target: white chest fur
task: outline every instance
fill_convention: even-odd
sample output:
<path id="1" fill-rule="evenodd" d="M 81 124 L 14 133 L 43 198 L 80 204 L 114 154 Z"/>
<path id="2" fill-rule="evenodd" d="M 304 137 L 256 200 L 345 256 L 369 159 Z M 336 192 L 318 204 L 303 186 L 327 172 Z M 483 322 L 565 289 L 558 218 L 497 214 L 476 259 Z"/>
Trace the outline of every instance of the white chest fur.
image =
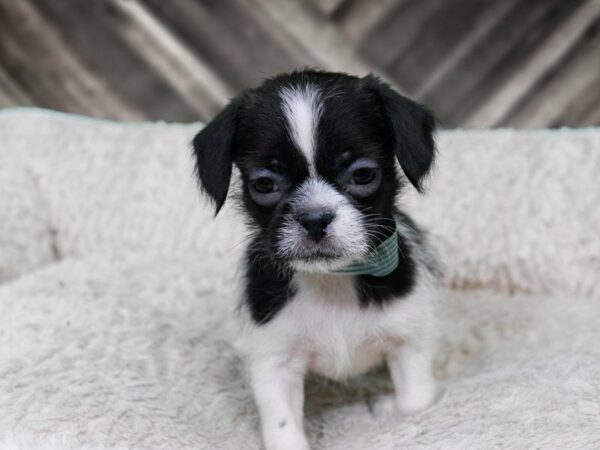
<path id="1" fill-rule="evenodd" d="M 297 332 L 293 338 L 298 339 L 298 346 L 306 356 L 308 369 L 333 378 L 340 378 L 365 371 L 382 360 L 383 352 L 381 312 L 360 307 L 354 283 L 354 277 L 339 275 L 305 275 L 297 278 L 298 293 L 281 320 Z"/>
<path id="2" fill-rule="evenodd" d="M 390 347 L 402 345 L 404 340 L 416 338 L 422 333 L 424 325 L 429 325 L 430 309 L 429 295 L 421 289 L 416 289 L 412 294 L 385 307 L 361 307 L 357 295 L 354 277 L 342 275 L 313 275 L 303 274 L 296 277 L 297 292 L 293 299 L 266 325 L 248 327 L 242 338 L 242 344 L 251 359 L 268 356 L 278 358 L 284 363 L 292 359 L 301 367 L 335 379 L 343 378 L 361 373 L 380 363 Z"/>

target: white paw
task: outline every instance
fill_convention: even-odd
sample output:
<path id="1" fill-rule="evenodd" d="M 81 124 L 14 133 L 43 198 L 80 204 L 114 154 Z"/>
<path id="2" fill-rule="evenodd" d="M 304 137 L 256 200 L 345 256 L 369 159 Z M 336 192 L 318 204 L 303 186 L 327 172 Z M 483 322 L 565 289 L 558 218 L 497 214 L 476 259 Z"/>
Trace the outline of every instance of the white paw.
<path id="1" fill-rule="evenodd" d="M 397 413 L 396 400 L 395 395 L 391 394 L 378 397 L 370 406 L 371 413 L 377 419 L 386 417 Z"/>
<path id="2" fill-rule="evenodd" d="M 405 391 L 396 395 L 396 406 L 399 413 L 403 415 L 412 415 L 425 410 L 437 400 L 435 384 L 433 380 L 429 380 L 414 385 Z"/>
<path id="3" fill-rule="evenodd" d="M 309 444 L 306 439 L 303 435 L 291 435 L 285 436 L 286 435 L 281 435 L 277 436 L 264 436 L 264 442 L 266 450 L 310 450 Z"/>
<path id="4" fill-rule="evenodd" d="M 420 412 L 426 409 L 430 406 L 435 403 L 441 398 L 443 391 L 437 392 L 433 382 L 426 384 L 420 385 L 409 392 L 399 395 L 395 394 L 391 394 L 378 397 L 371 405 L 370 409 L 372 414 L 376 418 L 381 418 L 392 415 L 412 415 Z"/>

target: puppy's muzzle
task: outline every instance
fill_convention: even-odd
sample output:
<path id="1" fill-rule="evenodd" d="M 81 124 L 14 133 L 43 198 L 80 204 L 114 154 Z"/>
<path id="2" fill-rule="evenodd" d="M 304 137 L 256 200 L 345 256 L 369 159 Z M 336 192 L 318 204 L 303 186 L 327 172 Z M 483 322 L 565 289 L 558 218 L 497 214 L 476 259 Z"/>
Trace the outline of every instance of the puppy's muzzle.
<path id="1" fill-rule="evenodd" d="M 297 214 L 296 219 L 306 232 L 308 237 L 315 242 L 321 241 L 327 234 L 327 229 L 329 225 L 335 218 L 335 214 L 329 210 L 310 210 Z"/>

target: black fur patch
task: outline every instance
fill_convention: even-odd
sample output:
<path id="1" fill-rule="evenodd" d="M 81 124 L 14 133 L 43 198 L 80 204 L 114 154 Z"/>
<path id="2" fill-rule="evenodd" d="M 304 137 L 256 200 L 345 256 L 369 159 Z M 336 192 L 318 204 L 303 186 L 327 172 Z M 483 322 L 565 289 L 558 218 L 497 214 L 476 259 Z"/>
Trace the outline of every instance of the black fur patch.
<path id="1" fill-rule="evenodd" d="M 369 275 L 362 275 L 357 277 L 357 286 L 358 296 L 361 306 L 382 306 L 388 302 L 408 295 L 414 287 L 416 280 L 416 271 L 417 269 L 412 250 L 408 242 L 408 238 L 399 233 L 398 238 L 398 250 L 399 256 L 397 268 L 392 272 L 386 276 L 380 277 L 376 277 Z M 418 235 L 421 232 L 415 227 L 413 222 L 404 214 L 397 212 L 395 214 L 398 220 L 411 227 Z"/>
<path id="2" fill-rule="evenodd" d="M 293 272 L 281 262 L 273 260 L 270 253 L 266 251 L 258 238 L 249 246 L 246 259 L 246 290 L 244 300 L 253 320 L 258 324 L 265 324 L 275 316 L 295 294 L 296 290 L 292 283 Z"/>

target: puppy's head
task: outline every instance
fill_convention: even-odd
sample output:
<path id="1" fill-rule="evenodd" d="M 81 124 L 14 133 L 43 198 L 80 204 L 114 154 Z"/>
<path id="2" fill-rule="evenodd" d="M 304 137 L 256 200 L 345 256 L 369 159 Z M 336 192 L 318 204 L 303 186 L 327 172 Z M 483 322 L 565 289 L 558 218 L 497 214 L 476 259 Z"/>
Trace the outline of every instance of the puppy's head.
<path id="1" fill-rule="evenodd" d="M 433 136 L 434 118 L 423 107 L 395 92 L 391 87 L 372 75 L 362 78 L 334 73 L 304 71 L 276 77 L 236 98 L 195 137 L 193 143 L 200 183 L 219 211 L 227 196 L 233 164 L 238 166 L 242 179 L 243 204 L 265 248 L 273 258 L 285 261 L 300 270 L 335 269 L 362 257 L 394 231 L 394 201 L 404 178 L 396 170 L 397 159 L 405 177 L 420 192 L 424 177 L 430 169 L 435 155 Z"/>

